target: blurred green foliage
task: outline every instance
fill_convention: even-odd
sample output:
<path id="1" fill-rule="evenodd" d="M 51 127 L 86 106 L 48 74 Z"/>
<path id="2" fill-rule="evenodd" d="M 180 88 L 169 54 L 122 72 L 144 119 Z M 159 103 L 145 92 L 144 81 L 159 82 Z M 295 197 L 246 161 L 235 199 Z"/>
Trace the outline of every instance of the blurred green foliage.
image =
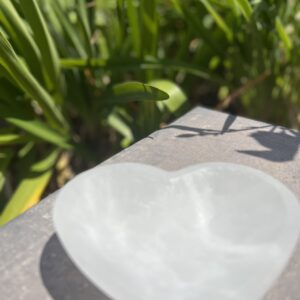
<path id="1" fill-rule="evenodd" d="M 7 222 L 37 202 L 46 190 L 51 191 L 60 186 L 75 173 L 94 165 L 119 149 L 145 136 L 188 109 L 190 104 L 202 104 L 272 122 L 295 127 L 299 126 L 300 91 L 297 87 L 300 75 L 299 49 L 300 17 L 300 0 L 279 1 L 273 0 L 113 0 L 0 0 L 0 209 L 1 213 L 0 224 Z"/>

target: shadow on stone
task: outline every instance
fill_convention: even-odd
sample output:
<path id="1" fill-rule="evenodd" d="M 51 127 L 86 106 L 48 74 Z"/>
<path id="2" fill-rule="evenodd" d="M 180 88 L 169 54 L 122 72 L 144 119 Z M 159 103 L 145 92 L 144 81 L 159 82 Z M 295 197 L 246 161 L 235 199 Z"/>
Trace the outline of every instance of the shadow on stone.
<path id="1" fill-rule="evenodd" d="M 53 299 L 58 300 L 112 300 L 94 286 L 77 268 L 69 258 L 62 246 L 55 233 L 48 241 L 43 250 L 40 261 L 40 271 L 43 282 Z"/>
<path id="2" fill-rule="evenodd" d="M 238 150 L 237 152 L 257 157 L 276 162 L 292 161 L 298 151 L 300 143 L 300 134 L 296 132 L 291 130 L 283 129 L 279 127 L 274 126 L 271 131 L 257 131 L 249 135 L 258 142 L 261 146 L 265 147 L 265 150 Z"/>
<path id="3" fill-rule="evenodd" d="M 252 126 L 244 128 L 238 129 L 232 129 L 230 128 L 231 126 L 235 121 L 237 117 L 233 115 L 228 115 L 221 129 L 200 128 L 182 125 L 171 125 L 164 128 L 162 129 L 169 129 L 173 128 L 185 131 L 192 132 L 185 134 L 187 133 L 177 135 L 178 138 L 187 138 L 201 136 L 205 136 L 209 135 L 213 136 L 217 136 L 230 133 L 233 133 L 245 131 L 251 131 L 253 130 L 271 127 L 273 125 Z"/>
<path id="4" fill-rule="evenodd" d="M 300 144 L 300 133 L 294 130 L 287 129 L 279 126 L 268 125 L 254 126 L 238 129 L 232 129 L 231 127 L 237 116 L 229 115 L 226 119 L 221 129 L 200 128 L 181 125 L 171 125 L 166 127 L 165 129 L 175 128 L 184 131 L 189 132 L 177 135 L 178 138 L 188 138 L 211 135 L 212 136 L 220 136 L 226 134 L 248 131 L 251 131 L 249 137 L 253 138 L 256 142 L 266 148 L 262 150 L 249 149 L 245 150 L 236 150 L 237 152 L 275 162 L 281 162 L 292 161 L 298 151 Z"/>

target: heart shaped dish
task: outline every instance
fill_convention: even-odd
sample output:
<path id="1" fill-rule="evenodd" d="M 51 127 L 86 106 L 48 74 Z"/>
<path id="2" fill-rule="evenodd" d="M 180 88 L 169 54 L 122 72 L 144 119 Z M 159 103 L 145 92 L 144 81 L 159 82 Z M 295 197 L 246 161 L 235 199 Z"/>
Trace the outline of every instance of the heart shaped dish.
<path id="1" fill-rule="evenodd" d="M 82 272 L 98 287 L 114 300 L 260 300 L 283 270 L 291 255 L 298 239 L 300 227 L 300 206 L 295 196 L 281 183 L 265 173 L 245 166 L 225 163 L 213 163 L 201 164 L 174 172 L 169 172 L 146 165 L 131 163 L 123 163 L 97 167 L 78 176 L 66 185 L 59 193 L 54 210 L 54 224 L 60 239 L 68 254 Z"/>

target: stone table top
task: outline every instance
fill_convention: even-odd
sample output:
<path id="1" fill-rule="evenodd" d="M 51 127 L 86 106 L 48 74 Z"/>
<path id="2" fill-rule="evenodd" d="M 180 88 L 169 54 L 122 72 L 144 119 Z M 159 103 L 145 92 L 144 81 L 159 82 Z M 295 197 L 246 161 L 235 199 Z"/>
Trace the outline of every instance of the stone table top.
<path id="1" fill-rule="evenodd" d="M 204 162 L 229 162 L 247 165 L 266 172 L 284 183 L 300 198 L 300 132 L 248 119 L 197 107 L 164 129 L 159 130 L 104 162 L 106 164 L 121 162 L 139 162 L 156 166 L 168 170 L 176 170 L 194 164 Z M 90 283 L 73 264 L 67 256 L 56 235 L 52 224 L 51 213 L 56 193 L 54 193 L 24 214 L 0 229 L 0 298 L 4 300 L 40 300 L 44 299 L 67 300 L 108 300 L 110 299 Z M 266 294 L 263 300 L 300 300 L 300 238 L 286 268 Z"/>

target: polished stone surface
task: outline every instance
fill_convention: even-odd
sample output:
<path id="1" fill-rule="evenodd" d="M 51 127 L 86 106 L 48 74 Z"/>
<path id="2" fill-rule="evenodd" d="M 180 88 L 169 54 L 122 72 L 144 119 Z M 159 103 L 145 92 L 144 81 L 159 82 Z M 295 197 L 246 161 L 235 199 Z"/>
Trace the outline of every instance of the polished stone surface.
<path id="1" fill-rule="evenodd" d="M 241 165 L 216 162 L 196 165 L 176 172 L 168 172 L 147 165 L 132 163 L 125 163 L 97 167 L 76 177 L 62 189 L 58 195 L 54 209 L 54 224 L 61 241 L 77 266 L 101 289 L 116 300 L 196 300 L 200 299 L 219 300 L 260 300 L 286 265 L 298 239 L 300 228 L 300 206 L 295 196 L 281 183 L 263 172 Z"/>

